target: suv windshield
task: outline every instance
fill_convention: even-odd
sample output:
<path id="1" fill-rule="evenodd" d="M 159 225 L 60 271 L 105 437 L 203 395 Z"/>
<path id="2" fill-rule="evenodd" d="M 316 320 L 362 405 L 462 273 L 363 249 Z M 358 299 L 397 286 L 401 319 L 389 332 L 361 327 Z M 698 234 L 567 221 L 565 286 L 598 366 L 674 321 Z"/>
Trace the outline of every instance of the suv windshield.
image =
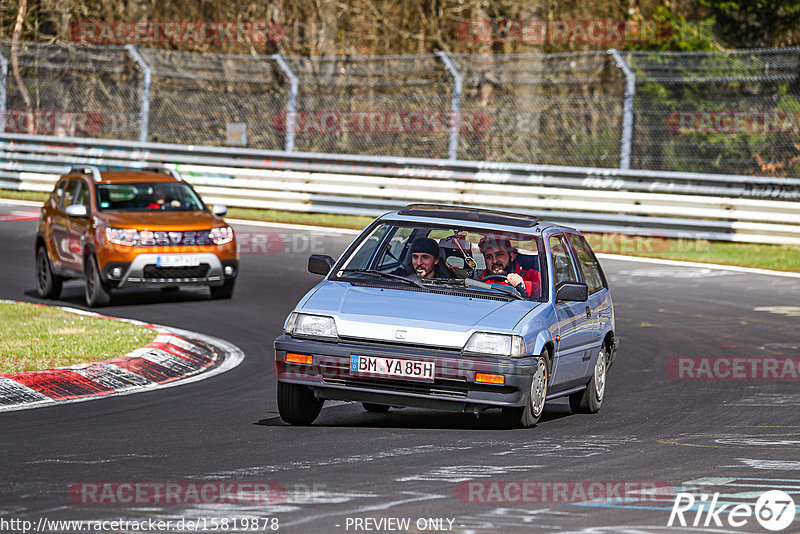
<path id="1" fill-rule="evenodd" d="M 383 222 L 367 233 L 351 248 L 332 278 L 355 282 L 380 282 L 414 290 L 414 286 L 453 292 L 483 292 L 498 296 L 542 300 L 543 275 L 540 269 L 539 254 L 542 250 L 540 234 L 535 233 L 507 232 L 469 227 L 460 227 L 399 222 Z M 504 282 L 511 272 L 519 277 L 511 280 L 523 281 L 523 287 L 514 287 Z"/>
<path id="2" fill-rule="evenodd" d="M 97 208 L 101 211 L 152 211 L 156 210 L 189 211 L 204 210 L 205 206 L 193 190 L 186 183 L 168 182 L 154 182 L 150 183 L 124 183 L 96 184 Z"/>

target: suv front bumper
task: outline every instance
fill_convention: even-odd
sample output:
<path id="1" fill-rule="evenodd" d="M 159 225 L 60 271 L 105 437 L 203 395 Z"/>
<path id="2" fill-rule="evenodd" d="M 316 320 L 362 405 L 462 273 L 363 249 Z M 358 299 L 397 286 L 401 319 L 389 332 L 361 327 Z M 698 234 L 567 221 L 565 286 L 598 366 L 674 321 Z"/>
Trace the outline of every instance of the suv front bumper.
<path id="1" fill-rule="evenodd" d="M 312 388 L 317 398 L 436 409 L 463 412 L 476 412 L 486 408 L 523 406 L 528 402 L 532 376 L 535 370 L 535 356 L 511 360 L 463 357 L 459 351 L 441 350 L 424 347 L 351 340 L 336 342 L 296 339 L 284 334 L 275 340 L 275 370 L 278 381 L 306 385 Z M 367 375 L 350 370 L 350 355 L 359 355 L 429 362 L 435 363 L 435 377 L 434 381 Z M 506 378 L 503 386 L 475 382 L 476 373 L 502 375 Z M 313 356 L 312 365 L 307 365 L 285 362 L 288 352 Z"/>
<path id="2" fill-rule="evenodd" d="M 235 278 L 238 271 L 238 260 L 223 261 L 214 253 L 204 253 L 174 254 L 141 254 L 137 256 L 129 263 L 112 262 L 105 265 L 102 270 L 102 277 L 116 288 L 139 287 L 159 287 L 180 285 L 221 286 L 226 279 Z M 158 267 L 158 258 L 175 257 L 192 256 L 199 258 L 198 265 L 185 267 Z M 225 267 L 230 267 L 234 272 L 230 275 L 225 275 Z M 120 269 L 122 273 L 119 277 L 113 275 L 115 269 Z"/>

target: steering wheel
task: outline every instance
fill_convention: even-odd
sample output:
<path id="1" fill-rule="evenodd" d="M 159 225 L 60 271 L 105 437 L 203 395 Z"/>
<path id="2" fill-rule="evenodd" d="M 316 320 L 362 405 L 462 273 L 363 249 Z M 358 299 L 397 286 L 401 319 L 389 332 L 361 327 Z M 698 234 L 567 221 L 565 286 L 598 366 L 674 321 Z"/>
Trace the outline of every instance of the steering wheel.
<path id="1" fill-rule="evenodd" d="M 480 279 L 481 282 L 485 282 L 489 280 L 499 280 L 507 283 L 507 275 L 501 274 L 491 274 Z"/>

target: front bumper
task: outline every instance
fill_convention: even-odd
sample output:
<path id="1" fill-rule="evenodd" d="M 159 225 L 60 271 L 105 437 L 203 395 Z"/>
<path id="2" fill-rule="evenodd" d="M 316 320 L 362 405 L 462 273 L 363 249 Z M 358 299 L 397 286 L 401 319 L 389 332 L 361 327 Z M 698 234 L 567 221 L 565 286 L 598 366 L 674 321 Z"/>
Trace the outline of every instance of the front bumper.
<path id="1" fill-rule="evenodd" d="M 319 399 L 353 401 L 464 412 L 475 412 L 491 407 L 508 407 L 523 406 L 528 402 L 532 375 L 535 370 L 535 357 L 507 360 L 464 357 L 458 351 L 442 350 L 408 345 L 352 340 L 329 342 L 293 338 L 283 334 L 274 342 L 276 375 L 279 381 L 306 385 L 312 388 Z M 402 378 L 387 378 L 350 371 L 350 355 L 361 355 L 430 362 L 435 363 L 435 379 L 431 381 Z M 474 382 L 476 373 L 504 375 L 505 385 L 494 385 Z M 314 358 L 311 366 L 286 362 L 286 352 L 310 355 Z"/>
<path id="2" fill-rule="evenodd" d="M 141 254 L 136 256 L 131 263 L 115 262 L 108 263 L 102 267 L 102 277 L 116 288 L 139 287 L 160 287 L 182 285 L 221 286 L 226 279 L 235 278 L 238 271 L 238 260 L 232 260 L 223 261 L 214 253 L 192 253 L 191 256 L 197 256 L 199 260 L 199 265 L 188 267 L 158 267 L 158 257 L 175 256 L 181 256 L 185 254 Z M 232 267 L 233 275 L 225 276 L 225 267 Z M 121 270 L 121 276 L 114 276 L 115 269 Z"/>

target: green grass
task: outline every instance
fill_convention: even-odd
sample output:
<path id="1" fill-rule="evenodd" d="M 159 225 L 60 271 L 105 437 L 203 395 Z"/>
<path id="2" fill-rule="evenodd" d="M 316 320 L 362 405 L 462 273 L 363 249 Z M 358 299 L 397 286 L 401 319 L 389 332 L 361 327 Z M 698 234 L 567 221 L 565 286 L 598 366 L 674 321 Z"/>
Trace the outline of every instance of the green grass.
<path id="1" fill-rule="evenodd" d="M 372 221 L 372 217 L 327 214 L 321 214 L 259 209 L 230 208 L 226 217 L 233 218 L 294 224 L 300 224 L 329 227 L 362 230 Z"/>
<path id="2" fill-rule="evenodd" d="M 3 326 L 0 342 L 0 373 L 10 373 L 51 369 L 82 363 L 101 361 L 126 354 L 153 341 L 157 334 L 155 330 L 121 321 L 84 316 L 52 308 L 21 303 L 0 303 L 0 322 Z"/>
<path id="3" fill-rule="evenodd" d="M 50 193 L 40 192 L 9 190 L 0 189 L 0 198 L 11 199 L 16 200 L 39 201 L 43 203 L 48 199 Z"/>
<path id="4" fill-rule="evenodd" d="M 642 236 L 622 236 L 618 234 L 587 234 L 587 239 L 595 252 L 675 260 L 738 266 L 783 271 L 800 272 L 800 246 L 788 245 L 775 245 L 680 239 L 653 238 Z"/>
<path id="5" fill-rule="evenodd" d="M 771 245 L 693 240 L 620 236 L 616 234 L 588 234 L 589 241 L 596 252 L 676 260 L 739 266 L 784 271 L 800 272 L 800 246 L 782 245 Z M 373 219 L 369 217 L 327 214 L 318 214 L 271 210 L 230 208 L 227 216 L 231 218 L 362 230 Z M 46 193 L 0 190 L 0 198 L 44 201 L 47 197 Z"/>

